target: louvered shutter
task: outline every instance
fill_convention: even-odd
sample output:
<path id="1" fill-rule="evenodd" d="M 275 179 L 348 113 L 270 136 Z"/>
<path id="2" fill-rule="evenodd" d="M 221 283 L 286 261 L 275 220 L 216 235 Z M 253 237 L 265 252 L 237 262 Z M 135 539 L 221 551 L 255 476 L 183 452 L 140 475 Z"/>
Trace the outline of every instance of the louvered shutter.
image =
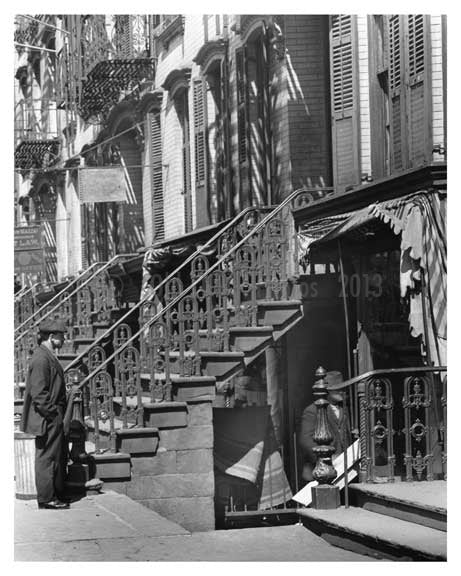
<path id="1" fill-rule="evenodd" d="M 182 95 L 182 111 L 181 118 L 182 122 L 183 140 L 182 152 L 183 158 L 183 180 L 184 202 L 184 210 L 185 232 L 191 231 L 193 227 L 192 214 L 191 181 L 190 143 L 189 126 L 188 93 L 186 89 Z"/>
<path id="2" fill-rule="evenodd" d="M 133 57 L 133 46 L 132 23 L 132 16 L 128 15 L 120 15 L 116 16 L 117 24 L 117 50 L 119 53 L 119 57 L 129 58 Z"/>
<path id="3" fill-rule="evenodd" d="M 236 51 L 237 101 L 238 152 L 240 180 L 240 203 L 242 208 L 249 204 L 249 142 L 248 131 L 249 121 L 248 98 L 247 73 L 246 68 L 246 51 L 244 47 Z"/>
<path id="4" fill-rule="evenodd" d="M 390 123 L 391 141 L 391 167 L 393 171 L 401 169 L 406 166 L 405 135 L 406 131 L 404 81 L 404 66 L 402 32 L 402 17 L 398 15 L 394 15 L 389 18 L 389 52 L 389 69 L 390 113 L 391 119 Z"/>
<path id="5" fill-rule="evenodd" d="M 206 96 L 207 96 L 204 80 L 200 79 L 194 81 L 193 86 L 194 141 L 195 153 L 195 184 L 196 200 L 197 226 L 203 226 L 209 224 L 207 200 L 208 190 L 208 163 L 206 130 L 207 116 Z"/>
<path id="6" fill-rule="evenodd" d="M 331 89 L 332 126 L 334 169 L 335 184 L 340 190 L 349 185 L 360 183 L 359 158 L 359 150 L 358 101 L 356 72 L 356 43 L 355 20 L 352 15 L 333 15 L 331 19 L 330 31 Z"/>
<path id="7" fill-rule="evenodd" d="M 427 157 L 428 135 L 428 124 L 426 120 L 428 113 L 426 109 L 427 104 L 425 76 L 426 72 L 425 37 L 426 32 L 425 19 L 424 15 L 408 15 L 408 46 L 407 50 L 408 58 L 408 125 L 409 147 L 409 166 L 417 166 L 422 164 Z"/>
<path id="8" fill-rule="evenodd" d="M 160 111 L 149 113 L 150 139 L 150 147 L 151 179 L 152 201 L 153 235 L 154 242 L 165 238 L 164 214 L 163 179 L 162 154 L 161 125 L 160 116 Z"/>

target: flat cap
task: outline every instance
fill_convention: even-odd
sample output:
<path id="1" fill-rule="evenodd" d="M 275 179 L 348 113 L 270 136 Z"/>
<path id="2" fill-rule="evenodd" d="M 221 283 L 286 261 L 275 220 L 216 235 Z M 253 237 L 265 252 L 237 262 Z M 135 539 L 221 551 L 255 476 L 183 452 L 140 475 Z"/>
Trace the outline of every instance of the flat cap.
<path id="1" fill-rule="evenodd" d="M 337 371 L 330 371 L 326 373 L 324 380 L 325 385 L 328 390 L 334 390 L 341 389 L 344 381 L 341 372 Z"/>
<path id="2" fill-rule="evenodd" d="M 64 321 L 59 319 L 45 319 L 39 324 L 39 328 L 40 332 L 49 333 L 59 333 L 57 332 L 66 333 L 66 327 Z"/>

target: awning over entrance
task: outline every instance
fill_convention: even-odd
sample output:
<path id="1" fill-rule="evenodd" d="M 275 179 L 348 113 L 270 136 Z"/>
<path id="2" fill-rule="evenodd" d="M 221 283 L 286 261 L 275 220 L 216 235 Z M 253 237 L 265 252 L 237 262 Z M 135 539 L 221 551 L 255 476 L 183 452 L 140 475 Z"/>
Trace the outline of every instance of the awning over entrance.
<path id="1" fill-rule="evenodd" d="M 298 233 L 298 240 L 302 263 L 309 262 L 314 253 L 319 253 L 358 234 L 362 235 L 362 240 L 367 240 L 367 234 L 385 226 L 390 228 L 400 239 L 401 260 L 400 265 L 400 285 L 402 297 L 410 296 L 410 312 L 409 321 L 413 337 L 422 336 L 428 350 L 429 356 L 435 364 L 445 365 L 447 329 L 446 310 L 447 295 L 446 280 L 447 267 L 446 258 L 446 193 L 434 190 L 429 191 L 425 190 L 395 199 L 373 203 L 357 211 L 317 220 L 305 224 Z"/>

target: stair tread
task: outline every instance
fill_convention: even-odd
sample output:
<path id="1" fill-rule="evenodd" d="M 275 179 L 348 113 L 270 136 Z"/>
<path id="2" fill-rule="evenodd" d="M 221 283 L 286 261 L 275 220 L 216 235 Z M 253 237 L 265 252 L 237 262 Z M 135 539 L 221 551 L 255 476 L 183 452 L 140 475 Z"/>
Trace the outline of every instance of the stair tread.
<path id="1" fill-rule="evenodd" d="M 302 304 L 301 300 L 294 299 L 280 300 L 272 300 L 258 299 L 257 302 L 258 305 L 265 306 L 271 305 L 273 306 L 290 307 L 301 306 Z"/>
<path id="2" fill-rule="evenodd" d="M 446 514 L 447 510 L 447 486 L 445 481 L 420 482 L 399 482 L 383 484 L 369 483 L 350 484 L 349 489 L 387 500 L 391 500 L 398 503 L 415 506 L 422 509 L 434 511 Z"/>
<path id="3" fill-rule="evenodd" d="M 238 351 L 200 351 L 200 355 L 204 357 L 213 357 L 215 356 L 220 357 L 241 358 L 244 356 L 244 352 Z"/>
<path id="4" fill-rule="evenodd" d="M 229 331 L 232 333 L 233 332 L 247 332 L 251 334 L 254 333 L 268 332 L 272 332 L 274 328 L 272 327 L 274 326 L 263 325 L 265 326 L 256 326 L 244 327 L 236 326 L 230 327 Z"/>
<path id="5" fill-rule="evenodd" d="M 181 408 L 187 408 L 187 402 L 157 402 L 153 401 L 149 396 L 142 396 L 142 406 L 158 407 L 163 409 L 172 408 L 176 409 Z M 137 406 L 137 397 L 127 397 L 126 401 L 128 407 Z M 118 404 L 122 403 L 122 396 L 114 396 L 112 400 Z"/>
<path id="6" fill-rule="evenodd" d="M 110 432 L 110 424 L 109 420 L 104 421 L 106 422 L 100 421 L 98 422 L 99 426 L 99 430 L 103 432 Z M 123 421 L 115 415 L 114 420 L 114 430 L 116 431 L 123 428 Z M 88 416 L 85 420 L 85 424 L 90 427 L 94 428 L 94 424 L 95 424 L 93 419 Z M 127 429 L 136 427 L 136 423 L 128 423 Z"/>
<path id="7" fill-rule="evenodd" d="M 388 516 L 383 515 L 356 507 L 347 508 L 342 507 L 336 509 L 328 510 L 318 510 L 311 508 L 298 508 L 298 514 L 303 517 L 315 520 L 334 528 L 341 529 L 359 536 L 364 536 L 386 542 L 397 548 L 407 548 L 442 558 L 446 558 L 446 533 L 435 529 Z"/>

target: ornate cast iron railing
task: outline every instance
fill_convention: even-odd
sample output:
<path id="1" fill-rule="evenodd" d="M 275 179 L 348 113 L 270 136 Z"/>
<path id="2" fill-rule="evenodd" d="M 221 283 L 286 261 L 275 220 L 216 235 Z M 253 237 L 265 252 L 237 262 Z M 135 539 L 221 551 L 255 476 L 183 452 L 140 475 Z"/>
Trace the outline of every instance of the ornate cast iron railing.
<path id="1" fill-rule="evenodd" d="M 119 260 L 135 256 L 135 254 L 125 254 L 116 256 L 106 263 L 96 263 L 81 274 L 38 310 L 34 312 L 23 322 L 18 327 L 15 334 L 15 383 L 19 384 L 25 381 L 28 361 L 36 345 L 36 333 L 39 323 L 46 319 L 59 317 L 65 321 L 67 328 L 67 340 L 62 350 L 63 353 L 73 353 L 73 339 L 78 338 L 94 338 L 93 323 L 109 323 L 111 310 L 118 306 L 114 283 L 109 276 L 107 270 Z"/>
<path id="2" fill-rule="evenodd" d="M 351 417 L 352 428 L 360 444 L 359 475 L 360 482 L 392 482 L 396 480 L 412 481 L 446 479 L 447 469 L 447 379 L 445 366 L 415 367 L 376 370 L 362 374 L 343 383 L 341 389 L 347 392 L 347 404 Z M 320 478 L 328 485 L 331 480 Z"/>
<path id="3" fill-rule="evenodd" d="M 35 301 L 36 291 L 39 284 L 36 283 L 29 287 L 21 289 L 18 293 L 15 294 L 14 301 L 14 326 L 19 326 L 27 321 L 27 319 L 35 313 L 37 306 Z M 15 334 L 17 330 L 15 327 Z"/>
<path id="4" fill-rule="evenodd" d="M 78 386 L 87 390 L 90 406 L 102 406 L 103 422 L 97 408 L 93 408 L 93 427 L 99 440 L 101 424 L 108 431 L 121 427 L 140 425 L 142 421 L 142 397 L 148 397 L 152 402 L 170 401 L 172 397 L 172 384 L 174 377 L 193 377 L 202 375 L 201 352 L 232 352 L 230 334 L 234 327 L 253 327 L 257 325 L 258 300 L 281 300 L 289 298 L 290 292 L 289 272 L 294 273 L 296 264 L 289 266 L 289 255 L 293 255 L 294 231 L 290 207 L 294 198 L 306 190 L 297 190 L 275 208 L 246 209 L 229 223 L 171 274 L 155 287 L 154 293 L 142 300 L 123 317 L 118 320 L 104 336 L 112 332 L 114 351 L 108 358 L 99 351 L 97 364 Z M 140 311 L 140 329 L 133 334 L 125 319 L 137 309 Z M 67 366 L 73 368 L 86 359 L 89 349 Z M 149 391 L 142 391 L 141 374 L 149 376 Z M 119 407 L 118 417 L 106 408 L 112 404 Z M 105 448 L 114 449 L 113 440 Z M 190 278 L 190 284 L 185 285 L 185 278 Z M 95 447 L 101 450 L 102 442 Z M 104 390 L 95 397 L 97 390 Z"/>

